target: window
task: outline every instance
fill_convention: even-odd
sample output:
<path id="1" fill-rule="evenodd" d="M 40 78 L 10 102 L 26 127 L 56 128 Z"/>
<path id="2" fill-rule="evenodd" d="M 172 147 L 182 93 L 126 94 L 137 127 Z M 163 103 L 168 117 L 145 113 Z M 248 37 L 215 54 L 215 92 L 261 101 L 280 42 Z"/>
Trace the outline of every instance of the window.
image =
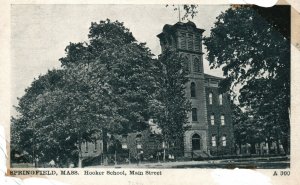
<path id="1" fill-rule="evenodd" d="M 200 150 L 200 136 L 198 134 L 194 134 L 192 137 L 192 149 L 195 150 Z"/>
<path id="2" fill-rule="evenodd" d="M 222 146 L 226 146 L 226 135 L 223 135 L 222 138 Z"/>
<path id="3" fill-rule="evenodd" d="M 197 109 L 196 108 L 192 108 L 192 121 L 197 121 Z"/>
<path id="4" fill-rule="evenodd" d="M 214 135 L 212 135 L 212 146 L 214 146 L 215 148 L 216 144 L 216 136 Z"/>
<path id="5" fill-rule="evenodd" d="M 181 49 L 186 49 L 186 36 L 184 35 L 187 35 L 183 32 L 181 32 L 180 35 L 179 40 L 180 44 L 179 44 Z"/>
<path id="6" fill-rule="evenodd" d="M 190 72 L 190 62 L 188 56 L 185 56 L 184 59 L 184 69 L 186 72 Z"/>
<path id="7" fill-rule="evenodd" d="M 221 125 L 225 125 L 225 116 L 223 115 L 221 115 Z"/>
<path id="8" fill-rule="evenodd" d="M 187 39 L 187 45 L 188 49 L 187 47 L 188 50 L 193 50 L 193 34 L 189 33 L 188 32 Z"/>
<path id="9" fill-rule="evenodd" d="M 213 101 L 212 100 L 212 93 L 210 91 L 209 96 L 209 103 L 211 106 Z"/>
<path id="10" fill-rule="evenodd" d="M 201 37 L 200 34 L 196 34 L 195 37 L 195 51 L 196 51 L 200 52 L 201 50 L 200 43 L 201 45 L 201 39 L 200 41 Z"/>
<path id="11" fill-rule="evenodd" d="M 214 125 L 214 115 L 213 113 L 210 117 L 211 126 L 212 125 Z"/>
<path id="12" fill-rule="evenodd" d="M 200 72 L 200 62 L 198 58 L 195 58 L 193 62 L 193 71 L 196 72 Z"/>
<path id="13" fill-rule="evenodd" d="M 223 105 L 223 95 L 221 94 L 219 94 L 219 104 L 222 105 Z"/>
<path id="14" fill-rule="evenodd" d="M 196 97 L 195 83 L 193 82 L 192 81 L 190 88 L 191 93 L 191 97 Z"/>

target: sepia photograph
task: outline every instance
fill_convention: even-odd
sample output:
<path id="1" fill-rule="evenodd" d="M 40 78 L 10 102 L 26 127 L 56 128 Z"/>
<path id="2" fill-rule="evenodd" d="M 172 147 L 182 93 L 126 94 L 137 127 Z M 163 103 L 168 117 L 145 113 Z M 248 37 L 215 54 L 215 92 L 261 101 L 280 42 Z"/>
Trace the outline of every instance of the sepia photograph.
<path id="1" fill-rule="evenodd" d="M 291 148 L 290 130 L 291 106 L 291 5 L 278 5 L 267 8 L 251 5 L 149 4 L 96 4 L 11 4 L 11 60 L 10 81 L 11 85 L 10 130 L 10 168 L 88 168 L 183 169 L 199 168 L 208 169 L 289 169 Z"/>

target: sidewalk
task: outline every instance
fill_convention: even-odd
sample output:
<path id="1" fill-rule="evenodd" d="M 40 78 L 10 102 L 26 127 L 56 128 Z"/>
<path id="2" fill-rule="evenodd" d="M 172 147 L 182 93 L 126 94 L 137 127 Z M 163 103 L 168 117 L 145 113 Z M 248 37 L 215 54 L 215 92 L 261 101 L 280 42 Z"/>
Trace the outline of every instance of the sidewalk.
<path id="1" fill-rule="evenodd" d="M 198 168 L 196 167 L 203 168 L 230 168 L 231 166 L 235 166 L 243 168 L 243 167 L 248 168 L 258 167 L 263 168 L 266 166 L 269 168 L 276 167 L 286 168 L 289 167 L 290 160 L 289 156 L 285 157 L 281 156 L 276 156 L 278 157 L 259 157 L 253 158 L 231 159 L 214 160 L 196 161 L 177 161 L 171 162 L 143 163 L 137 164 L 137 163 L 113 165 L 107 166 L 98 165 L 96 166 L 88 166 L 88 168 Z"/>

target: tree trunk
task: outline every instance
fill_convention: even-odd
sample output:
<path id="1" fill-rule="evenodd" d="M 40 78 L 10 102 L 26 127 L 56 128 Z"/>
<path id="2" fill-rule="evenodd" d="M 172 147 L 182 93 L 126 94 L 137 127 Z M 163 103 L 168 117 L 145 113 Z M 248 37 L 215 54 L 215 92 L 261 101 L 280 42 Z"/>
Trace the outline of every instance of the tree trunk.
<path id="1" fill-rule="evenodd" d="M 238 145 L 238 152 L 239 150 L 238 154 L 241 155 L 242 153 L 242 144 L 240 142 Z"/>
<path id="2" fill-rule="evenodd" d="M 79 139 L 78 150 L 78 168 L 82 168 L 83 167 L 82 164 L 82 160 L 83 160 L 82 156 L 81 143 L 82 143 L 81 139 Z"/>
<path id="3" fill-rule="evenodd" d="M 272 154 L 273 151 L 271 149 L 272 143 L 269 139 L 267 143 L 268 143 L 268 148 L 269 154 Z"/>
<path id="4" fill-rule="evenodd" d="M 250 150 L 250 154 L 256 154 L 255 143 L 256 142 L 252 142 L 250 143 L 251 145 Z"/>
<path id="5" fill-rule="evenodd" d="M 281 153 L 280 150 L 279 140 L 277 138 L 276 145 L 276 154 L 280 155 L 279 154 Z"/>
<path id="6" fill-rule="evenodd" d="M 285 154 L 288 155 L 290 154 L 289 145 L 289 139 L 286 137 L 285 136 L 282 140 L 282 144 Z"/>
<path id="7" fill-rule="evenodd" d="M 78 141 L 78 168 L 82 168 L 82 159 L 83 161 L 82 155 L 82 151 L 81 146 L 82 142 L 81 135 L 82 134 L 78 133 L 78 138 L 79 136 Z"/>
<path id="8" fill-rule="evenodd" d="M 104 128 L 102 128 L 102 134 L 103 148 L 103 164 L 106 165 L 108 164 L 107 153 L 107 130 Z"/>
<path id="9" fill-rule="evenodd" d="M 78 162 L 78 168 L 82 168 L 82 164 L 83 158 L 80 156 L 79 155 Z M 80 155 L 81 155 L 81 154 L 80 153 Z"/>

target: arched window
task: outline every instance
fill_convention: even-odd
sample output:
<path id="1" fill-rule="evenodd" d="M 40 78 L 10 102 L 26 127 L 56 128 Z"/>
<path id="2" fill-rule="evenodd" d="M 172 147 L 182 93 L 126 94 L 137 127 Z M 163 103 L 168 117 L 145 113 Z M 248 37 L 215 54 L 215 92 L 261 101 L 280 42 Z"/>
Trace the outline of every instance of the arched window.
<path id="1" fill-rule="evenodd" d="M 193 61 L 193 71 L 196 72 L 200 72 L 200 62 L 198 58 L 195 58 Z"/>
<path id="2" fill-rule="evenodd" d="M 181 49 L 186 49 L 186 33 L 182 32 L 181 31 L 179 38 L 179 43 L 181 44 L 179 44 Z"/>
<path id="3" fill-rule="evenodd" d="M 212 105 L 213 99 L 212 101 L 212 96 L 213 96 L 211 92 L 209 94 L 209 104 Z"/>
<path id="4" fill-rule="evenodd" d="M 194 39 L 193 38 L 193 34 L 189 33 L 187 35 L 187 47 L 188 45 L 187 49 L 191 51 L 193 51 L 193 43 Z"/>
<path id="5" fill-rule="evenodd" d="M 219 94 L 219 104 L 222 105 L 223 105 L 223 95 L 221 94 Z"/>
<path id="6" fill-rule="evenodd" d="M 201 50 L 201 44 L 200 46 L 201 42 L 201 35 L 197 33 L 196 35 L 195 33 L 195 51 L 196 51 L 200 52 Z"/>
<path id="7" fill-rule="evenodd" d="M 226 135 L 223 135 L 222 138 L 222 146 L 226 146 Z"/>
<path id="8" fill-rule="evenodd" d="M 214 119 L 214 114 L 211 114 L 210 119 L 211 125 L 214 125 L 214 121 L 215 117 Z"/>
<path id="9" fill-rule="evenodd" d="M 189 58 L 190 57 L 186 56 L 184 58 L 184 69 L 186 72 L 190 72 L 190 63 Z"/>
<path id="10" fill-rule="evenodd" d="M 215 148 L 216 144 L 216 136 L 214 135 L 212 135 L 212 146 L 214 146 Z"/>
<path id="11" fill-rule="evenodd" d="M 197 121 L 197 108 L 192 108 L 192 121 Z"/>
<path id="12" fill-rule="evenodd" d="M 192 82 L 190 88 L 191 93 L 191 97 L 196 97 L 196 93 L 195 84 L 196 83 Z"/>
<path id="13" fill-rule="evenodd" d="M 200 136 L 198 134 L 194 134 L 192 137 L 192 149 L 195 150 L 200 150 Z"/>
<path id="14" fill-rule="evenodd" d="M 223 115 L 221 115 L 221 125 L 225 125 L 225 116 Z"/>

